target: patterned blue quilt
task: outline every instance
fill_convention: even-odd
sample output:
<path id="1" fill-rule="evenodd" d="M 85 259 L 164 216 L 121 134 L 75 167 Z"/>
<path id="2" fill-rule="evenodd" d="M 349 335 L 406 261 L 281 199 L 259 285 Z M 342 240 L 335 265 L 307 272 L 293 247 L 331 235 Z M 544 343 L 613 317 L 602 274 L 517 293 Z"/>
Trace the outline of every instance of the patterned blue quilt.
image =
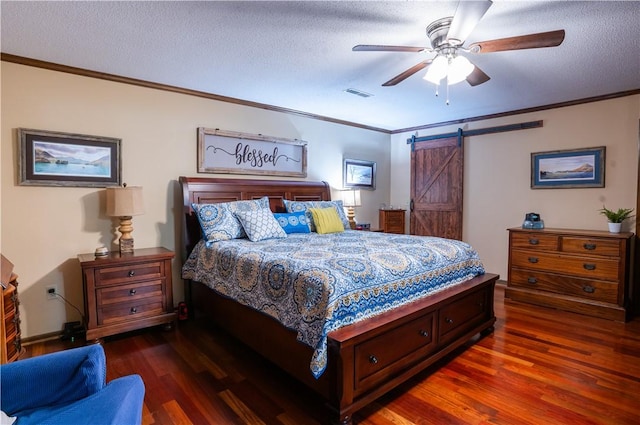
<path id="1" fill-rule="evenodd" d="M 202 240 L 194 249 L 182 268 L 182 277 L 205 284 L 219 293 L 271 316 L 287 327 L 296 331 L 298 340 L 315 349 L 309 369 L 317 379 L 327 366 L 327 334 L 338 328 L 406 304 L 484 273 L 484 269 L 476 251 L 469 245 L 460 241 L 437 238 L 362 231 L 344 231 L 346 232 L 321 235 L 316 233 L 289 234 L 286 239 L 276 239 L 252 242 L 247 239 L 236 239 L 218 242 L 207 248 Z"/>

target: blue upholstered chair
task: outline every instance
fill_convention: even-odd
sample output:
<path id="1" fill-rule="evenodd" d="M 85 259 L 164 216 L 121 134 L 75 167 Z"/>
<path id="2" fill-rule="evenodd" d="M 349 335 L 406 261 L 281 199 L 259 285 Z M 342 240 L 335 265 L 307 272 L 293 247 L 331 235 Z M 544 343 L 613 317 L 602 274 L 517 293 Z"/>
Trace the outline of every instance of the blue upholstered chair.
<path id="1" fill-rule="evenodd" d="M 106 385 L 106 361 L 102 345 L 96 344 L 12 362 L 0 367 L 0 402 L 1 410 L 11 417 L 17 417 L 16 425 L 35 424 L 90 424 L 94 425 L 105 424 L 124 425 L 141 423 L 143 401 L 145 390 L 142 380 L 137 374 L 115 379 Z"/>

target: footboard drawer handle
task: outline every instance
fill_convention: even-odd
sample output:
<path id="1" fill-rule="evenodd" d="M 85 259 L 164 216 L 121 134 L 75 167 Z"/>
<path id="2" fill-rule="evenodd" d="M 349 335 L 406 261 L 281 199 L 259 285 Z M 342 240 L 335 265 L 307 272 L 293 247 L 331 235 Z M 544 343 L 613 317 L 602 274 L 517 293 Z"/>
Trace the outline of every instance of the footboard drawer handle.
<path id="1" fill-rule="evenodd" d="M 425 330 L 420 330 L 419 333 L 422 337 L 427 337 L 429 336 L 429 332 Z"/>
<path id="2" fill-rule="evenodd" d="M 131 295 L 131 296 L 136 294 L 137 290 L 136 292 L 136 289 L 132 289 L 129 291 L 129 295 Z"/>
<path id="3" fill-rule="evenodd" d="M 586 243 L 582 246 L 587 250 L 595 250 L 596 248 L 596 244 L 590 243 Z"/>
<path id="4" fill-rule="evenodd" d="M 132 314 L 138 313 L 137 312 L 137 308 L 135 307 L 131 307 L 130 312 Z"/>
<path id="5" fill-rule="evenodd" d="M 589 270 L 594 270 L 596 269 L 596 265 L 594 264 L 587 263 L 583 264 L 584 269 Z"/>
<path id="6" fill-rule="evenodd" d="M 537 257 L 529 257 L 528 260 L 530 263 L 538 263 L 538 261 L 539 261 Z"/>
<path id="7" fill-rule="evenodd" d="M 527 282 L 531 284 L 535 284 L 537 283 L 537 279 L 534 277 L 528 277 L 527 281 L 529 281 Z"/>
<path id="8" fill-rule="evenodd" d="M 445 322 L 449 324 L 453 324 L 454 320 L 450 318 L 446 317 L 448 318 L 445 318 Z"/>
<path id="9" fill-rule="evenodd" d="M 131 270 L 128 272 L 128 276 L 131 277 L 135 276 L 135 270 Z"/>
<path id="10" fill-rule="evenodd" d="M 595 288 L 589 285 L 585 285 L 583 288 L 583 291 L 587 293 L 593 293 L 595 292 Z"/>
<path id="11" fill-rule="evenodd" d="M 539 244 L 539 240 L 534 238 L 530 238 L 532 239 L 529 239 L 529 243 L 532 245 L 537 245 Z"/>
<path id="12" fill-rule="evenodd" d="M 378 362 L 378 360 L 376 356 L 372 354 L 372 355 L 369 356 L 369 362 L 372 364 L 377 364 Z"/>

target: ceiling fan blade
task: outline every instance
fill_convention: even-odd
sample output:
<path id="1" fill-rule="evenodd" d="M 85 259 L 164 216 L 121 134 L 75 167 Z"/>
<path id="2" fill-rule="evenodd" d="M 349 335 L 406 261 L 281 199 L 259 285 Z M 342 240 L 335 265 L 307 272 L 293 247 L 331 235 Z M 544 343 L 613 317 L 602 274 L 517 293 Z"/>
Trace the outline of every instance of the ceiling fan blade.
<path id="1" fill-rule="evenodd" d="M 431 64 L 432 60 L 431 59 L 423 61 L 417 64 L 391 79 L 383 84 L 381 86 L 393 86 L 401 82 L 412 75 L 421 70 L 427 67 Z"/>
<path id="2" fill-rule="evenodd" d="M 479 68 L 475 65 L 474 64 L 475 67 L 471 74 L 470 74 L 466 77 L 466 81 L 472 86 L 476 86 L 484 83 L 491 79 L 490 78 L 490 77 Z"/>
<path id="3" fill-rule="evenodd" d="M 419 52 L 427 50 L 431 50 L 426 47 L 401 46 L 376 45 L 357 45 L 352 48 L 352 51 L 381 51 L 404 52 Z"/>
<path id="4" fill-rule="evenodd" d="M 450 43 L 453 39 L 458 41 L 451 44 L 462 45 L 489 8 L 493 5 L 491 0 L 477 1 L 467 1 L 461 0 L 459 2 L 448 32 L 447 37 Z"/>
<path id="5" fill-rule="evenodd" d="M 564 29 L 553 31 L 526 35 L 486 41 L 474 43 L 469 46 L 469 50 L 475 53 L 483 53 L 536 48 L 553 47 L 560 45 L 564 41 L 565 33 Z"/>

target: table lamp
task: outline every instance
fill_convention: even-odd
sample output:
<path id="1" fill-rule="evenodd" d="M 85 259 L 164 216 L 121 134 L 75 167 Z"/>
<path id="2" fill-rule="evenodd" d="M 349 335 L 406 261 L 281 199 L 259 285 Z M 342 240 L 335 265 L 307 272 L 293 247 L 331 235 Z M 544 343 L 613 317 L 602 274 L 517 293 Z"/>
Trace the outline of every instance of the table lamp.
<path id="1" fill-rule="evenodd" d="M 358 207 L 361 206 L 360 190 L 347 190 L 342 192 L 342 196 L 343 204 L 347 209 L 347 216 L 351 229 L 356 229 L 355 212 L 354 207 Z"/>
<path id="2" fill-rule="evenodd" d="M 144 214 L 144 210 L 142 192 L 142 187 L 136 186 L 128 186 L 125 184 L 121 187 L 106 188 L 106 212 L 108 216 L 120 218 L 120 226 L 118 230 L 121 234 L 119 241 L 120 253 L 131 253 L 134 249 L 134 241 L 132 235 L 133 230 L 132 223 L 132 216 Z"/>

